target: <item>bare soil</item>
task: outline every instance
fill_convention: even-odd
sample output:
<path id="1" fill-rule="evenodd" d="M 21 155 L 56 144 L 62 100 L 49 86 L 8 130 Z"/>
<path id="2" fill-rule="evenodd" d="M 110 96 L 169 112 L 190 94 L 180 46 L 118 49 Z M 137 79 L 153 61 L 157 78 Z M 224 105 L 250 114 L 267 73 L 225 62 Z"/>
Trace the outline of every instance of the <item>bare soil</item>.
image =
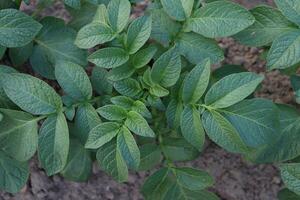
<path id="1" fill-rule="evenodd" d="M 226 152 L 212 143 L 211 142 L 197 160 L 185 164 L 204 169 L 213 175 L 216 183 L 212 189 L 222 200 L 276 200 L 276 195 L 282 186 L 278 170 L 274 165 L 254 165 L 245 161 L 239 155 Z M 67 181 L 58 175 L 51 177 L 47 177 L 43 170 L 39 168 L 38 164 L 35 158 L 31 162 L 31 173 L 29 181 L 22 191 L 14 196 L 4 192 L 0 192 L 0 200 L 139 200 L 144 198 L 138 192 L 145 178 L 150 172 L 137 173 L 131 172 L 127 183 L 121 184 L 117 183 L 104 173 L 95 165 L 93 170 L 93 174 L 87 183 L 76 183 Z M 232 39 L 227 38 L 220 40 L 220 45 L 224 50 L 226 59 L 223 63 L 241 65 L 250 71 L 265 74 L 266 78 L 261 89 L 255 96 L 272 99 L 277 102 L 293 104 L 294 100 L 293 93 L 291 89 L 289 78 L 276 71 L 269 72 L 265 72 L 265 62 L 260 59 L 260 54 L 263 50 L 256 48 L 245 47 L 237 43 Z M 262 3 L 272 5 L 274 4 L 271 0 L 234 0 L 237 2 L 249 8 Z M 65 17 L 69 16 L 61 10 L 61 5 L 56 5 L 49 13 Z"/>

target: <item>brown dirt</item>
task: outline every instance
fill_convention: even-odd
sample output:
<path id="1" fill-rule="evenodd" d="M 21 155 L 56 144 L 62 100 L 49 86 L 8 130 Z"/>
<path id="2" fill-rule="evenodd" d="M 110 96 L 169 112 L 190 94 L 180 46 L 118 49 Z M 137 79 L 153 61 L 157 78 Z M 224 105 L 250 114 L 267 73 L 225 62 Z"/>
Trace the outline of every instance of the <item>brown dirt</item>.
<path id="1" fill-rule="evenodd" d="M 188 165 L 204 169 L 209 172 L 214 176 L 216 183 L 212 189 L 221 199 L 228 200 L 275 200 L 277 193 L 282 186 L 281 180 L 278 171 L 276 167 L 272 165 L 254 165 L 246 162 L 238 155 L 226 152 L 215 145 L 211 143 L 197 160 L 186 164 Z M 39 168 L 36 159 L 31 160 L 31 175 L 27 186 L 19 193 L 14 196 L 0 191 L 0 200 L 138 200 L 143 199 L 139 193 L 139 189 L 144 179 L 150 172 L 140 173 L 131 172 L 128 183 L 119 184 L 114 181 L 95 166 L 94 165 L 93 175 L 87 183 L 76 183 L 67 181 L 59 176 L 47 177 L 43 170 Z M 261 89 L 255 96 L 272 99 L 277 102 L 290 103 L 294 102 L 293 95 L 288 77 L 283 75 L 276 71 L 270 72 L 265 72 L 265 62 L 259 59 L 259 55 L 262 51 L 261 49 L 245 47 L 236 43 L 233 39 L 226 38 L 220 41 L 220 46 L 225 49 L 226 59 L 224 63 L 241 65 L 250 71 L 253 71 L 265 74 L 266 78 Z M 260 3 L 267 3 L 272 6 L 272 1 L 268 0 L 234 0 L 250 8 Z M 56 7 L 48 12 L 54 11 L 57 15 L 57 9 L 61 9 L 58 4 Z M 58 13 L 59 15 L 65 17 L 65 14 Z"/>

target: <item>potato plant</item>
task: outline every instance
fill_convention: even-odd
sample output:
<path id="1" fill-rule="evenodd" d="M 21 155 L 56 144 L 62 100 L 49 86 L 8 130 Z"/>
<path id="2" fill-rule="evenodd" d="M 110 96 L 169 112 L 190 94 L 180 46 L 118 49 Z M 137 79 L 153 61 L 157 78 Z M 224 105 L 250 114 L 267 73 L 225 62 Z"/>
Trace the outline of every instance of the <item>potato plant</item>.
<path id="1" fill-rule="evenodd" d="M 87 181 L 91 174 L 92 164 L 96 160 L 100 168 L 118 182 L 126 182 L 129 172 L 152 170 L 140 191 L 146 200 L 168 200 L 197 199 L 214 200 L 220 197 L 206 190 L 214 184 L 213 178 L 204 170 L 184 166 L 184 162 L 196 159 L 205 147 L 205 140 L 209 139 L 227 151 L 240 154 L 246 159 L 255 163 L 279 163 L 286 186 L 295 193 L 285 189 L 278 196 L 283 199 L 290 195 L 300 194 L 297 158 L 300 154 L 300 115 L 292 106 L 276 104 L 267 99 L 257 98 L 253 95 L 264 79 L 263 75 L 248 72 L 232 66 L 224 66 L 212 72 L 212 65 L 219 64 L 224 58 L 224 54 L 215 39 L 232 36 L 247 45 L 261 46 L 270 44 L 275 39 L 268 56 L 270 69 L 283 68 L 297 63 L 297 49 L 286 48 L 289 52 L 277 53 L 284 47 L 281 43 L 297 48 L 297 31 L 298 15 L 291 14 L 290 7 L 297 13 L 298 1 L 276 0 L 281 11 L 271 7 L 261 6 L 250 11 L 230 1 L 168 0 L 152 1 L 142 16 L 131 18 L 132 6 L 139 1 L 117 0 L 63 0 L 72 18 L 68 23 L 56 17 L 39 17 L 39 13 L 55 1 L 49 0 L 40 0 L 31 16 L 19 10 L 21 1 L 0 0 L 0 56 L 9 64 L 0 66 L 0 189 L 16 194 L 26 184 L 29 174 L 28 162 L 36 153 L 41 166 L 49 176 L 59 174 L 71 181 Z M 276 50 L 276 41 L 280 43 L 280 49 Z M 286 43 L 285 37 L 294 39 Z"/>

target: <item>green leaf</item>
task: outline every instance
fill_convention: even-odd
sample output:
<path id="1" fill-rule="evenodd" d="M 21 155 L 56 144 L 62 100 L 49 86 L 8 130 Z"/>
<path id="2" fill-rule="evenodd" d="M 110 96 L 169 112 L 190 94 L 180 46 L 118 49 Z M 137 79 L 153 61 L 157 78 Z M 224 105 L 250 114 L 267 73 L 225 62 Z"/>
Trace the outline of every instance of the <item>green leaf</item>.
<path id="1" fill-rule="evenodd" d="M 206 58 L 210 59 L 212 63 L 216 63 L 221 62 L 224 58 L 223 51 L 218 45 L 215 40 L 214 40 L 207 38 L 195 33 L 184 33 L 176 41 L 176 46 L 177 46 L 180 53 L 182 55 L 190 62 L 194 64 L 198 64 L 199 62 L 203 62 Z"/>
<path id="2" fill-rule="evenodd" d="M 125 126 L 126 126 L 133 132 L 138 135 L 145 137 L 155 137 L 155 133 L 153 131 L 149 126 L 146 120 L 138 113 L 134 111 L 130 111 L 127 115 L 127 118 L 125 122 Z"/>
<path id="3" fill-rule="evenodd" d="M 169 94 L 169 90 L 168 90 L 157 84 L 156 84 L 152 86 L 151 87 L 149 91 L 151 95 L 158 97 L 163 97 L 168 95 Z"/>
<path id="4" fill-rule="evenodd" d="M 86 49 L 91 48 L 99 44 L 102 44 L 113 40 L 116 36 L 116 35 L 111 28 L 107 25 L 103 23 L 95 22 L 93 22 L 81 28 L 78 33 L 75 42 L 76 45 L 80 48 Z"/>
<path id="5" fill-rule="evenodd" d="M 94 107 L 90 104 L 86 104 L 78 107 L 75 118 L 75 124 L 76 132 L 73 134 L 83 143 L 81 144 L 85 144 L 91 130 L 102 122 Z"/>
<path id="6" fill-rule="evenodd" d="M 175 48 L 173 48 L 163 54 L 157 59 L 153 65 L 151 73 L 151 77 L 154 83 L 156 83 L 164 87 L 170 87 L 174 85 L 177 81 L 180 75 L 181 69 L 181 60 Z"/>
<path id="7" fill-rule="evenodd" d="M 116 105 L 120 106 L 128 110 L 132 110 L 131 109 L 134 103 L 134 99 L 133 101 L 131 98 L 124 96 L 115 96 L 111 98 L 111 102 Z"/>
<path id="8" fill-rule="evenodd" d="M 69 148 L 69 132 L 67 122 L 62 112 L 57 114 L 58 115 L 53 115 L 49 117 L 44 121 L 40 130 L 39 139 L 38 156 L 42 166 L 46 171 L 47 175 L 50 176 L 62 171 L 66 165 L 68 156 Z"/>
<path id="9" fill-rule="evenodd" d="M 111 94 L 113 89 L 113 85 L 109 82 L 108 77 L 108 72 L 104 69 L 94 67 L 96 68 L 93 68 L 92 76 L 91 77 L 91 81 L 93 88 L 98 94 L 102 95 L 107 94 Z"/>
<path id="10" fill-rule="evenodd" d="M 59 84 L 66 93 L 75 100 L 82 101 L 91 99 L 92 95 L 92 86 L 91 84 L 88 76 L 82 67 L 77 64 L 70 62 L 59 62 L 55 67 L 55 76 Z"/>
<path id="11" fill-rule="evenodd" d="M 200 99 L 206 90 L 207 86 L 208 87 L 210 75 L 210 61 L 206 59 L 206 60 L 194 67 L 192 71 L 185 77 L 183 84 L 182 98 L 185 103 L 197 103 Z"/>
<path id="12" fill-rule="evenodd" d="M 2 108 L 9 108 L 16 109 L 16 107 L 14 103 L 8 98 L 3 88 L 3 84 L 5 83 L 1 83 L 1 80 L 4 80 L 1 77 L 1 76 L 5 76 L 6 73 L 18 73 L 15 69 L 4 65 L 0 65 L 0 106 Z"/>
<path id="13" fill-rule="evenodd" d="M 128 61 L 129 57 L 127 53 L 127 52 L 120 48 L 116 47 L 107 47 L 109 48 L 105 48 L 98 50 L 92 54 L 88 57 L 88 60 L 94 64 L 99 67 L 106 68 L 115 68 L 119 66 L 120 66 Z"/>
<path id="14" fill-rule="evenodd" d="M 83 182 L 88 180 L 92 172 L 92 161 L 90 152 L 84 148 L 84 147 L 80 142 L 75 139 L 71 139 L 70 142 L 70 148 L 69 150 L 67 163 L 65 167 L 61 173 L 63 177 L 67 179 L 72 181 Z"/>
<path id="15" fill-rule="evenodd" d="M 119 81 L 118 81 L 114 83 L 114 87 L 117 91 L 119 93 L 125 96 L 126 96 L 130 97 L 135 98 L 140 96 L 142 92 L 142 89 L 138 81 L 134 80 L 136 79 L 128 78 L 130 79 L 126 79 Z"/>
<path id="16" fill-rule="evenodd" d="M 300 196 L 299 196 L 293 192 L 285 188 L 281 190 L 280 190 L 277 197 L 278 197 L 278 200 L 300 200 Z"/>
<path id="17" fill-rule="evenodd" d="M 0 111 L 3 118 L 0 124 L 0 148 L 13 158 L 19 161 L 27 161 L 33 156 L 36 151 L 38 142 L 38 133 L 37 135 L 38 130 L 37 119 L 29 114 L 19 111 L 4 109 L 1 108 Z"/>
<path id="18" fill-rule="evenodd" d="M 19 66 L 23 65 L 29 58 L 31 56 L 33 48 L 33 44 L 32 42 L 22 47 L 14 48 L 10 48 L 9 51 L 9 56 L 11 60 L 13 65 L 18 67 Z"/>
<path id="19" fill-rule="evenodd" d="M 24 46 L 31 42 L 38 33 L 42 27 L 37 21 L 33 20 L 33 19 L 22 12 L 14 9 L 2 9 L 4 10 L 0 10 L 0 45 L 7 47 L 19 47 Z"/>
<path id="20" fill-rule="evenodd" d="M 277 108 L 271 101 L 263 99 L 253 99 L 249 100 L 245 100 L 241 102 L 222 111 L 224 115 L 228 120 L 236 129 L 245 143 L 246 144 L 251 147 L 257 147 L 269 144 L 274 140 L 274 136 L 276 136 L 279 129 L 280 129 L 278 121 L 279 121 Z"/>
<path id="21" fill-rule="evenodd" d="M 128 22 L 130 14 L 131 9 L 131 5 L 129 1 L 127 0 L 111 0 L 107 7 L 108 13 L 109 22 L 112 28 L 115 32 L 119 33 L 124 29 Z"/>
<path id="22" fill-rule="evenodd" d="M 296 75 L 292 75 L 290 78 L 291 84 L 294 91 L 295 99 L 298 104 L 300 103 L 300 76 Z"/>
<path id="23" fill-rule="evenodd" d="M 202 116 L 202 121 L 207 134 L 208 135 L 210 139 L 223 148 L 230 152 L 239 153 L 243 153 L 247 151 L 248 150 L 242 139 L 237 131 L 229 121 L 216 111 L 205 111 L 203 115 Z"/>
<path id="24" fill-rule="evenodd" d="M 258 85 L 262 82 L 264 78 L 262 75 L 258 75 L 254 73 L 248 72 L 241 72 L 243 73 L 238 73 L 227 76 L 223 78 L 212 86 L 207 93 L 205 97 L 205 104 L 211 106 L 215 108 L 225 108 L 235 104 L 239 102 L 247 97 L 254 92 Z"/>
<path id="25" fill-rule="evenodd" d="M 182 185 L 184 187 L 190 190 L 200 190 L 204 189 L 213 185 L 214 181 L 213 179 L 208 173 L 201 170 L 186 167 L 183 167 L 179 168 L 174 168 L 175 170 L 176 175 L 178 183 Z"/>
<path id="26" fill-rule="evenodd" d="M 64 0 L 64 3 L 69 6 L 75 9 L 80 9 L 81 7 L 81 0 Z"/>
<path id="27" fill-rule="evenodd" d="M 146 199 L 148 200 L 163 199 L 163 198 L 168 190 L 172 185 L 172 183 L 170 179 L 170 173 L 168 168 L 162 168 L 155 172 L 150 176 L 148 177 L 142 187 L 141 192 L 145 198 Z"/>
<path id="28" fill-rule="evenodd" d="M 2 77 L 4 85 L 3 86 L 5 92 L 10 99 L 22 109 L 35 115 L 42 115 L 54 113 L 62 109 L 62 102 L 59 95 L 55 91 L 54 89 L 47 84 L 41 80 L 26 74 L 7 74 Z"/>
<path id="29" fill-rule="evenodd" d="M 0 59 L 2 59 L 5 53 L 7 48 L 3 46 L 0 45 Z"/>
<path id="30" fill-rule="evenodd" d="M 118 134 L 117 139 L 118 148 L 120 149 L 121 154 L 123 157 L 129 168 L 137 170 L 140 164 L 140 152 L 135 140 L 133 136 L 129 130 L 124 126 L 123 126 Z"/>
<path id="31" fill-rule="evenodd" d="M 105 122 L 95 126 L 90 132 L 87 141 L 85 145 L 85 148 L 93 149 L 97 149 L 99 148 L 113 139 L 120 131 L 120 126 L 122 126 L 118 123 L 112 122 Z"/>
<path id="32" fill-rule="evenodd" d="M 299 62 L 300 60 L 300 30 L 296 30 L 296 31 L 289 32 L 275 39 L 268 53 L 267 60 L 267 66 L 269 70 L 276 69 L 283 69 L 291 66 Z"/>
<path id="33" fill-rule="evenodd" d="M 79 49 L 74 43 L 76 36 L 76 31 L 71 28 L 66 26 L 63 20 L 57 18 L 51 17 L 45 17 L 41 22 L 43 27 L 37 36 L 35 40 L 36 45 L 34 45 L 33 52 L 30 58 L 30 62 L 34 70 L 43 76 L 49 79 L 55 79 L 54 70 L 56 64 L 61 61 L 65 62 L 67 61 L 83 66 L 87 65 L 87 51 Z"/>
<path id="34" fill-rule="evenodd" d="M 154 46 L 149 46 L 149 47 L 139 50 L 138 52 L 130 56 L 130 62 L 133 66 L 134 68 L 138 69 L 143 67 L 149 63 L 154 56 L 157 51 L 157 48 Z"/>
<path id="35" fill-rule="evenodd" d="M 0 187 L 1 189 L 11 193 L 16 193 L 20 191 L 25 185 L 29 177 L 29 170 L 28 163 L 14 160 L 8 156 L 3 152 L 0 151 Z"/>
<path id="36" fill-rule="evenodd" d="M 108 79 L 112 81 L 117 81 L 129 78 L 130 77 L 133 75 L 136 69 L 130 64 L 128 62 L 116 68 L 111 69 L 108 75 Z"/>
<path id="37" fill-rule="evenodd" d="M 150 36 L 151 32 L 151 24 L 152 22 L 151 17 L 147 16 L 143 16 L 134 20 L 130 25 L 128 29 L 126 44 L 126 46 L 129 52 L 129 54 L 133 54 L 135 53 L 146 43 Z"/>
<path id="38" fill-rule="evenodd" d="M 295 25 L 286 19 L 278 9 L 263 5 L 255 8 L 250 11 L 255 18 L 255 23 L 233 37 L 243 44 L 249 46 L 262 46 L 270 44 L 272 41 L 283 34 L 296 29 Z"/>
<path id="39" fill-rule="evenodd" d="M 150 119 L 152 118 L 152 114 L 151 113 L 147 108 L 145 104 L 141 101 L 138 100 L 134 102 L 131 108 L 132 111 L 135 111 L 140 114 L 144 117 Z"/>
<path id="40" fill-rule="evenodd" d="M 159 148 L 160 147 L 155 144 L 145 144 L 140 147 L 140 156 L 141 154 L 139 169 L 140 171 L 144 171 L 153 169 L 154 167 L 160 163 L 162 156 L 161 157 L 161 152 Z"/>
<path id="41" fill-rule="evenodd" d="M 193 191 L 182 187 L 177 181 L 168 191 L 164 199 L 165 200 L 171 199 L 174 200 L 190 200 L 199 199 L 201 196 L 201 199 L 210 200 L 219 200 L 219 198 L 214 194 L 210 192 L 203 190 Z"/>
<path id="42" fill-rule="evenodd" d="M 299 2 L 295 0 L 275 0 L 275 2 L 277 6 L 284 15 L 291 21 L 299 25 L 300 25 L 300 2 Z"/>
<path id="43" fill-rule="evenodd" d="M 174 129 L 175 131 L 180 125 L 180 121 L 181 115 L 183 111 L 183 105 L 181 101 L 177 101 L 176 99 L 172 99 L 169 103 L 167 108 L 166 113 L 167 122 L 169 127 Z"/>
<path id="44" fill-rule="evenodd" d="M 281 164 L 280 167 L 281 176 L 283 181 L 287 188 L 294 192 L 298 195 L 300 195 L 300 164 L 298 163 L 287 163 L 285 164 Z"/>
<path id="45" fill-rule="evenodd" d="M 190 29 L 197 33 L 210 38 L 226 37 L 237 33 L 248 27 L 253 24 L 255 20 L 251 13 L 241 6 L 237 4 L 227 1 L 220 0 L 210 3 L 205 4 L 204 6 L 197 10 L 194 14 L 190 19 L 188 23 L 188 29 Z"/>
<path id="46" fill-rule="evenodd" d="M 181 122 L 180 120 L 181 131 L 184 138 L 197 149 L 200 151 L 203 148 L 205 140 L 205 134 L 200 117 L 200 112 L 193 106 L 186 106 L 183 111 L 181 115 Z"/>
<path id="47" fill-rule="evenodd" d="M 128 178 L 128 169 L 125 161 L 121 154 L 120 150 L 115 139 L 102 146 L 97 152 L 97 157 L 96 155 L 99 164 L 102 170 L 103 170 L 112 177 L 119 182 L 123 182 L 127 180 Z"/>
<path id="48" fill-rule="evenodd" d="M 98 108 L 97 111 L 101 116 L 108 120 L 115 121 L 122 120 L 126 118 L 127 116 L 127 112 L 123 107 L 116 105 L 105 105 L 105 106 Z"/>
<path id="49" fill-rule="evenodd" d="M 162 0 L 161 2 L 164 9 L 167 14 L 172 18 L 179 21 L 183 21 L 189 18 L 191 14 L 193 8 L 194 2 L 194 0 Z"/>

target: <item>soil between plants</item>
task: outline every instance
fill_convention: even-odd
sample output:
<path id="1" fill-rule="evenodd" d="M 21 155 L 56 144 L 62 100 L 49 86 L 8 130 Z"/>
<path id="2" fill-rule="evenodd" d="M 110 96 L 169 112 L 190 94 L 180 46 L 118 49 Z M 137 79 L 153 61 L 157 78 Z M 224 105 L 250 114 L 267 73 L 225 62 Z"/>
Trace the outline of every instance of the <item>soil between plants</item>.
<path id="1" fill-rule="evenodd" d="M 274 165 L 254 165 L 245 161 L 239 155 L 226 152 L 211 142 L 197 160 L 186 163 L 186 165 L 204 169 L 210 173 L 215 178 L 215 185 L 210 189 L 214 192 L 223 200 L 275 200 L 277 192 L 282 188 L 282 184 L 278 170 Z M 0 192 L 0 200 L 142 200 L 139 190 L 144 180 L 152 172 L 144 172 L 140 173 L 130 172 L 128 183 L 119 184 L 99 169 L 95 163 L 92 176 L 87 183 L 78 183 L 67 181 L 58 175 L 51 177 L 47 177 L 43 170 L 39 168 L 37 158 L 33 158 L 30 164 L 31 175 L 27 184 L 19 193 L 14 196 L 4 192 Z M 288 76 L 281 75 L 278 71 L 265 72 L 265 62 L 260 59 L 260 54 L 263 50 L 256 48 L 245 47 L 235 42 L 233 39 L 226 38 L 219 41 L 220 46 L 224 49 L 226 59 L 222 64 L 232 64 L 244 66 L 247 70 L 259 73 L 263 73 L 266 77 L 261 90 L 256 93 L 256 96 L 270 99 L 280 103 L 294 104 L 294 99 Z M 261 3 L 273 5 L 272 0 L 234 0 L 237 2 L 249 8 L 253 7 Z M 69 16 L 63 11 L 63 6 L 58 4 L 46 12 L 66 18 Z M 136 9 L 137 14 L 143 10 L 143 4 Z"/>

